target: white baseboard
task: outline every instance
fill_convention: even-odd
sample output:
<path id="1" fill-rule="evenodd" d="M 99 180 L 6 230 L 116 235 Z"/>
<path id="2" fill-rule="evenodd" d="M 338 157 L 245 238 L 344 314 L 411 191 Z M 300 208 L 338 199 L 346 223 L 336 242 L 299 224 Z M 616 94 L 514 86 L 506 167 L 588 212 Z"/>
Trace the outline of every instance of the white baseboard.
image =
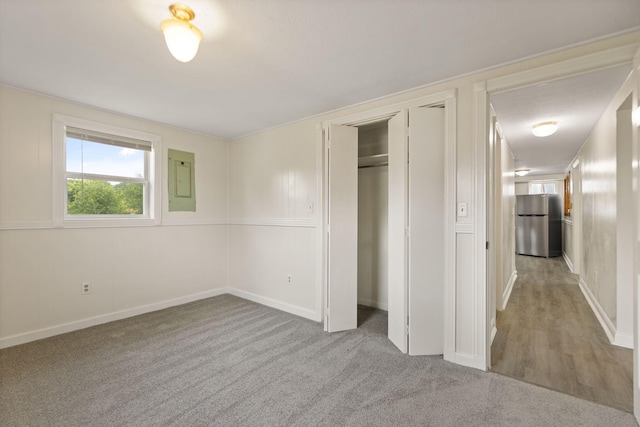
<path id="1" fill-rule="evenodd" d="M 360 305 L 362 305 L 379 309 L 386 311 L 388 311 L 388 305 L 385 303 L 380 302 L 366 299 L 362 299 L 358 298 L 357 303 Z"/>
<path id="2" fill-rule="evenodd" d="M 228 288 L 220 288 L 173 299 L 106 314 L 66 323 L 28 332 L 0 338 L 0 349 L 46 338 L 61 334 L 126 318 L 159 310 L 170 307 L 184 304 L 195 301 L 228 293 Z"/>
<path id="3" fill-rule="evenodd" d="M 232 288 L 221 288 L 207 291 L 169 300 L 88 318 L 11 336 L 0 338 L 0 349 L 22 344 L 89 327 L 159 310 L 170 307 L 225 294 L 229 294 L 296 315 L 318 322 L 322 320 L 320 314 L 310 310 L 244 291 Z"/>
<path id="4" fill-rule="evenodd" d="M 572 262 L 565 252 L 564 251 L 562 255 L 569 269 L 573 274 L 574 272 L 574 267 Z"/>
<path id="5" fill-rule="evenodd" d="M 579 281 L 579 286 L 582 292 L 604 331 L 607 336 L 612 344 L 615 344 L 616 329 L 611 321 L 604 311 L 595 297 L 590 290 L 587 285 L 581 277 Z"/>
<path id="6" fill-rule="evenodd" d="M 512 290 L 517 278 L 517 270 L 514 269 L 511 274 L 510 278 L 503 292 L 502 305 L 501 309 L 499 310 L 503 310 L 506 309 Z"/>
<path id="7" fill-rule="evenodd" d="M 634 344 L 633 335 L 628 333 L 626 333 L 616 332 L 615 337 L 615 339 L 613 343 L 614 345 L 630 349 L 633 349 Z"/>
<path id="8" fill-rule="evenodd" d="M 316 313 L 315 311 L 304 308 L 259 295 L 233 288 L 228 288 L 226 293 L 245 299 L 292 314 L 311 320 L 318 322 L 322 321 L 320 313 Z"/>
<path id="9" fill-rule="evenodd" d="M 491 323 L 491 344 L 492 344 L 494 340 L 497 333 L 497 329 L 496 320 L 495 318 L 492 318 Z"/>

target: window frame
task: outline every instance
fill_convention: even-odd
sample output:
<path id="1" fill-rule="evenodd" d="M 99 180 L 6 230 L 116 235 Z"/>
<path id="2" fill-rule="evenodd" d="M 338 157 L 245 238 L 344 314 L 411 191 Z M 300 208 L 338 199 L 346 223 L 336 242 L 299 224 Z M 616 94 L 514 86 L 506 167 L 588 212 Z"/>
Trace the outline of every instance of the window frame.
<path id="1" fill-rule="evenodd" d="M 58 114 L 53 114 L 53 121 L 53 215 L 55 228 L 107 227 L 148 226 L 160 225 L 161 212 L 161 139 L 158 135 Z M 104 181 L 133 182 L 143 183 L 148 187 L 144 193 L 144 214 L 140 215 L 68 215 L 67 210 L 67 178 L 79 177 L 77 172 L 68 172 L 66 166 L 66 149 L 67 127 L 94 132 L 145 141 L 150 143 L 151 151 L 145 152 L 145 172 L 146 178 L 131 178 L 108 175 L 94 174 L 83 174 L 84 179 L 95 179 Z"/>
<path id="2" fill-rule="evenodd" d="M 535 181 L 530 181 L 528 185 L 528 194 L 559 194 L 556 181 L 552 180 L 533 180 Z M 544 187 L 548 184 L 552 184 L 554 187 L 554 192 L 550 193 L 545 192 Z M 532 192 L 532 186 L 535 185 L 541 185 L 541 187 L 543 191 L 542 193 Z"/>

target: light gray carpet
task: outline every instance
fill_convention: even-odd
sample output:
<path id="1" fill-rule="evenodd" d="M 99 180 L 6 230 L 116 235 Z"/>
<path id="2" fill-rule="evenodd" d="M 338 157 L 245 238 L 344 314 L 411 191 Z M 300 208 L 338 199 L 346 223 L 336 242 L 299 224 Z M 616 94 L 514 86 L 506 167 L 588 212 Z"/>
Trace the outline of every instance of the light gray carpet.
<path id="1" fill-rule="evenodd" d="M 455 365 L 436 357 L 411 357 L 400 354 L 383 334 L 387 317 L 380 311 L 364 313 L 363 325 L 355 331 L 327 334 L 319 324 L 228 295 L 224 295 L 7 349 L 0 350 L 0 426 L 139 426 L 152 425 L 203 426 L 361 426 L 521 426 L 570 426 L 637 426 L 631 414 L 561 394 L 501 376 Z"/>

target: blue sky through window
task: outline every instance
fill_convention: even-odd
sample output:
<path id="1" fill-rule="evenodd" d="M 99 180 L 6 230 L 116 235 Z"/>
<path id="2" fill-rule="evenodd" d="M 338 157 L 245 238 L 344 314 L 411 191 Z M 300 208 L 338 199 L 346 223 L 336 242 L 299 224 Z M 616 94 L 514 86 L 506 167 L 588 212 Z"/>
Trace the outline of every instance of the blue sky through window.
<path id="1" fill-rule="evenodd" d="M 136 178 L 144 176 L 144 151 L 81 140 L 70 138 L 66 138 L 66 168 L 68 172 L 74 172 L 116 176 Z"/>

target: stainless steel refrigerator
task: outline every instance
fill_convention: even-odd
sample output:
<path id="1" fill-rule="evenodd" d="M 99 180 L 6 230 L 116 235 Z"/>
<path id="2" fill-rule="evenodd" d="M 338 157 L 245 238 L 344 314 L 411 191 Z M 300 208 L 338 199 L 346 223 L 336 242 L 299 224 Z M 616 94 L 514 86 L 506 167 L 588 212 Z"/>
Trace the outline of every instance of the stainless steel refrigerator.
<path id="1" fill-rule="evenodd" d="M 562 255 L 562 199 L 560 195 L 550 194 L 540 195 L 518 195 L 516 202 L 516 253 L 523 255 L 530 255 L 544 257 L 554 257 Z"/>

